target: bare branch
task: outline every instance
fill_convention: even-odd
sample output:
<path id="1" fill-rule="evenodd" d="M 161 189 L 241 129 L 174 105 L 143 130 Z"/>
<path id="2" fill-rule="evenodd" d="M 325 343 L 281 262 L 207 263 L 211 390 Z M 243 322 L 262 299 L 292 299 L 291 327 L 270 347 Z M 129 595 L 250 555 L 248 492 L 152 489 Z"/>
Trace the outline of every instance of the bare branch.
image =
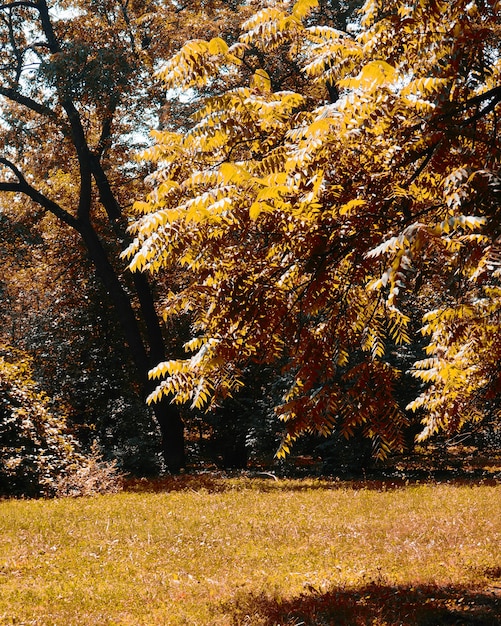
<path id="1" fill-rule="evenodd" d="M 38 3 L 21 0 L 15 1 L 3 4 L 0 4 L 0 10 L 6 10 L 20 7 L 27 8 L 31 8 L 38 9 Z"/>
<path id="2" fill-rule="evenodd" d="M 0 157 L 0 164 L 11 171 L 18 181 L 6 181 L 0 182 L 0 192 L 7 192 L 20 193 L 27 196 L 39 205 L 54 215 L 69 226 L 78 230 L 78 221 L 69 213 L 58 204 L 40 192 L 30 185 L 18 167 L 7 158 Z"/>

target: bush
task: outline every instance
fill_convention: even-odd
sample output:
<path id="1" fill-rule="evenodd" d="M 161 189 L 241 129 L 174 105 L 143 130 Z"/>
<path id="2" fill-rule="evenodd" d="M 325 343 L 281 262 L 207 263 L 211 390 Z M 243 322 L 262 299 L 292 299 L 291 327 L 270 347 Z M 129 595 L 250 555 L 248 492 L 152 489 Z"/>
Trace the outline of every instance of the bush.
<path id="1" fill-rule="evenodd" d="M 13 348 L 3 346 L 0 350 L 0 496 L 49 497 L 66 493 L 70 495 L 81 495 L 119 489 L 120 478 L 114 463 L 106 463 L 99 458 L 95 449 L 88 458 L 81 451 L 78 443 L 66 428 L 65 414 L 56 414 L 51 410 L 49 398 L 39 389 L 33 378 L 32 362 L 29 356 Z"/>
<path id="2" fill-rule="evenodd" d="M 123 476 L 118 470 L 116 459 L 110 462 L 104 460 L 96 442 L 94 442 L 92 446 L 90 455 L 82 459 L 80 463 L 69 466 L 66 470 L 55 482 L 55 495 L 58 497 L 67 497 L 90 496 L 108 493 L 117 493 L 122 489 L 123 483 Z"/>

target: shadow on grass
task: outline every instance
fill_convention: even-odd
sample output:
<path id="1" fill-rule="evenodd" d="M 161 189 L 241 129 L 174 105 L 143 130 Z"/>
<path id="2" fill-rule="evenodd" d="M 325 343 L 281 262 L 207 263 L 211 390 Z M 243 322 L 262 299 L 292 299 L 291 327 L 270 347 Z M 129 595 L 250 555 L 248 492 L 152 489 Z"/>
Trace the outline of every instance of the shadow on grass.
<path id="1" fill-rule="evenodd" d="M 266 595 L 241 595 L 223 608 L 224 613 L 231 618 L 233 626 L 364 626 L 501 626 L 501 587 L 494 586 L 482 591 L 456 587 L 441 587 L 430 585 L 407 587 L 394 587 L 373 583 L 363 587 L 353 588 L 336 588 L 324 593 L 312 590 L 288 601 Z"/>
<path id="2" fill-rule="evenodd" d="M 248 489 L 264 492 L 298 491 L 344 489 L 386 491 L 401 489 L 413 484 L 434 483 L 444 483 L 460 486 L 468 485 L 472 486 L 477 485 L 495 486 L 499 484 L 499 478 L 486 475 L 463 475 L 459 477 L 453 473 L 434 475 L 430 473 L 422 476 L 394 477 L 367 477 L 363 479 L 343 479 L 310 477 L 296 478 L 279 478 L 265 472 L 198 472 L 153 479 L 130 479 L 125 481 L 124 487 L 127 492 L 151 493 L 179 491 L 205 491 L 209 493 L 218 493 Z"/>

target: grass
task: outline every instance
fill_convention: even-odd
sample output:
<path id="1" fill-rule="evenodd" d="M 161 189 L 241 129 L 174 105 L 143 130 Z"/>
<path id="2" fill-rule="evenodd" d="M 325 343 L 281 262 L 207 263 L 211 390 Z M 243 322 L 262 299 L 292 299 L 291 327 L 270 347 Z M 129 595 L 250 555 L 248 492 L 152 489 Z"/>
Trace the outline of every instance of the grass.
<path id="1" fill-rule="evenodd" d="M 316 480 L 219 479 L 200 476 L 175 479 L 161 483 L 138 483 L 123 493 L 92 498 L 29 501 L 0 501 L 0 625 L 86 626 L 117 625 L 212 625 L 295 626 L 313 624 L 371 624 L 376 626 L 466 624 L 499 625 L 501 621 L 501 484 L 348 485 Z"/>

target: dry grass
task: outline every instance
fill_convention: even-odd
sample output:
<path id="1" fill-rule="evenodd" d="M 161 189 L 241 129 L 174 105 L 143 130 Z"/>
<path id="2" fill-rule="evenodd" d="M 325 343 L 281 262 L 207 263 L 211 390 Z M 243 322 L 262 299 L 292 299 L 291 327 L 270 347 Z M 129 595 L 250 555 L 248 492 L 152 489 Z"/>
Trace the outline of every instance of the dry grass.
<path id="1" fill-rule="evenodd" d="M 331 624 L 416 625 L 469 624 L 490 625 L 501 624 L 501 485 L 490 484 L 343 485 L 319 481 L 281 481 L 203 477 L 175 479 L 161 483 L 139 483 L 124 493 L 89 498 L 46 501 L 0 501 L 0 624 L 56 626 L 137 625 L 236 625 L 289 626 Z"/>

